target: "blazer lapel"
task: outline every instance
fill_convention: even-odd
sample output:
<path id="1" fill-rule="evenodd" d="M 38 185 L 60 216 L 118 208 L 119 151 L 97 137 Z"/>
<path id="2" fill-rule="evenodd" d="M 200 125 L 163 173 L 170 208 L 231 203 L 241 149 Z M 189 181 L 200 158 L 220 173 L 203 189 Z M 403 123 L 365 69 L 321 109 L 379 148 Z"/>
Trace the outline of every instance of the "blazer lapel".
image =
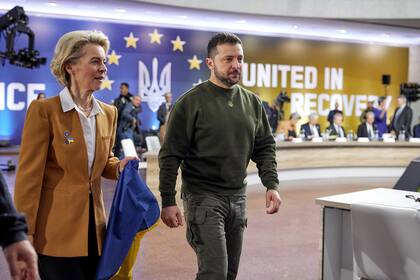
<path id="1" fill-rule="evenodd" d="M 89 177 L 88 170 L 88 161 L 87 150 L 85 141 L 83 131 L 78 113 L 75 109 L 65 113 L 71 121 L 71 125 L 67 128 L 67 127 L 64 128 L 65 130 L 69 129 L 70 134 L 74 139 L 75 143 L 69 144 L 71 145 L 75 144 L 75 147 L 77 147 L 78 151 L 74 156 L 76 157 L 70 160 L 74 163 L 74 167 L 79 168 L 82 173 L 88 178 Z"/>

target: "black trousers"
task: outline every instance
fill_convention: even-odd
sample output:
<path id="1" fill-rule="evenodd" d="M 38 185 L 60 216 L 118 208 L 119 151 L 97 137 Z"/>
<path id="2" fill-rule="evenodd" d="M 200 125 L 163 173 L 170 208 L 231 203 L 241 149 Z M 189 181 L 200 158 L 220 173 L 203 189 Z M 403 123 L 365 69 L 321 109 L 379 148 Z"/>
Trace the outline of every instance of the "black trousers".
<path id="1" fill-rule="evenodd" d="M 38 256 L 39 271 L 42 280 L 94 280 L 96 271 L 99 261 L 99 257 L 97 247 L 97 243 L 92 195 L 90 193 L 89 206 L 89 218 L 88 241 L 88 256 L 84 257 L 55 257 L 43 255 Z"/>

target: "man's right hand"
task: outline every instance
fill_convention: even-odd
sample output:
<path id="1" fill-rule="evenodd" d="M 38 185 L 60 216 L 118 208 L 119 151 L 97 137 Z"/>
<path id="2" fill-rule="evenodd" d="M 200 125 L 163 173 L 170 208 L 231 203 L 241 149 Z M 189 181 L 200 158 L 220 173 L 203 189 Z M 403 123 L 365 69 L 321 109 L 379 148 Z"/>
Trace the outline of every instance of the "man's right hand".
<path id="1" fill-rule="evenodd" d="M 23 279 L 30 280 L 35 280 L 39 279 L 37 258 L 37 254 L 31 244 L 28 240 L 24 240 L 19 242 L 14 243 L 8 246 L 3 249 L 5 257 L 8 263 L 10 272 L 13 280 Z"/>
<path id="2" fill-rule="evenodd" d="M 162 220 L 168 227 L 175 228 L 179 226 L 183 226 L 183 218 L 180 209 L 176 206 L 170 206 L 168 207 L 162 208 L 161 217 Z"/>

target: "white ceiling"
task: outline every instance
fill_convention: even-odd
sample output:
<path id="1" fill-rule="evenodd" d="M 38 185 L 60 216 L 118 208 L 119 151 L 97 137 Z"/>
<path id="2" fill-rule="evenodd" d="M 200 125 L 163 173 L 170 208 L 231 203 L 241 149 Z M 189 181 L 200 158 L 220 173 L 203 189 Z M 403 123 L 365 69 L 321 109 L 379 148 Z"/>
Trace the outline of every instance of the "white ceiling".
<path id="1" fill-rule="evenodd" d="M 110 21 L 158 26 L 216 31 L 225 30 L 238 33 L 247 33 L 261 35 L 291 37 L 313 39 L 402 46 L 420 45 L 420 30 L 415 28 L 395 27 L 386 22 L 381 22 L 381 24 L 366 22 L 366 20 L 342 20 L 276 16 L 267 16 L 238 13 L 213 11 L 152 4 L 135 1 L 95 0 L 72 0 L 53 1 L 41 0 L 10 0 L 0 2 L 0 12 L 4 12 L 18 5 L 22 6 L 29 15 L 36 16 L 48 16 Z"/>

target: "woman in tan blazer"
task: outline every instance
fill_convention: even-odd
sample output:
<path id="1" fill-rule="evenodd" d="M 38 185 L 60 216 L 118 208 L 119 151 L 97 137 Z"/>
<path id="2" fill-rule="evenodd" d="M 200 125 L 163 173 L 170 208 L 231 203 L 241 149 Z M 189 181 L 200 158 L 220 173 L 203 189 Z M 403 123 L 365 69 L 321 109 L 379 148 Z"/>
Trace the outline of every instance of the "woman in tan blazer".
<path id="1" fill-rule="evenodd" d="M 130 158 L 119 161 L 112 153 L 117 123 L 117 112 L 116 108 L 96 100 L 92 92 L 99 90 L 106 75 L 106 54 L 109 48 L 109 40 L 103 33 L 95 31 L 75 31 L 63 35 L 56 45 L 54 57 L 51 63 L 52 72 L 64 87 L 57 97 L 33 101 L 28 109 L 23 131 L 15 189 L 15 201 L 17 209 L 26 215 L 29 229 L 28 233 L 39 256 L 39 266 L 41 279 L 93 279 L 104 241 L 106 221 L 102 192 L 100 184 L 102 176 L 109 179 L 116 179 Z"/>

